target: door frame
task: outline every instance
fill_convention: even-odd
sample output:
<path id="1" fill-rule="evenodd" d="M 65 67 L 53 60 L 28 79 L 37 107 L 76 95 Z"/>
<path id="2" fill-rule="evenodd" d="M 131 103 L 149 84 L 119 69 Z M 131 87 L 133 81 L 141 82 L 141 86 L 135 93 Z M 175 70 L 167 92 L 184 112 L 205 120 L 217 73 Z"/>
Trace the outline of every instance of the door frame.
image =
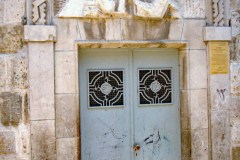
<path id="1" fill-rule="evenodd" d="M 179 58 L 179 81 L 180 79 L 179 85 L 179 89 L 180 95 L 179 99 L 180 109 L 180 116 L 181 150 L 181 155 L 182 159 L 184 159 L 189 156 L 190 151 L 191 147 L 191 139 L 188 137 L 191 136 L 191 132 L 189 131 L 190 125 L 190 113 L 188 110 L 189 106 L 188 105 L 188 100 L 190 97 L 190 95 L 187 90 L 190 82 L 189 81 L 189 70 L 187 65 L 185 65 L 189 63 L 188 53 L 189 55 L 188 46 L 188 42 L 186 41 L 166 41 L 163 40 L 159 41 L 75 41 L 75 51 L 77 56 L 78 56 L 82 48 L 117 48 L 130 48 L 128 49 L 135 48 L 133 49 L 140 48 L 159 48 L 172 49 L 176 49 L 178 50 Z M 80 86 L 78 78 L 79 74 L 79 57 L 77 57 L 77 62 L 76 85 L 78 89 L 80 89 Z M 81 138 L 79 141 L 79 149 L 81 153 Z M 79 126 L 79 137 L 81 137 L 81 126 Z M 81 113 L 80 108 L 80 99 L 79 102 L 79 110 Z M 81 117 L 79 117 L 79 122 L 81 119 Z M 80 154 L 80 158 L 81 160 L 81 156 Z"/>

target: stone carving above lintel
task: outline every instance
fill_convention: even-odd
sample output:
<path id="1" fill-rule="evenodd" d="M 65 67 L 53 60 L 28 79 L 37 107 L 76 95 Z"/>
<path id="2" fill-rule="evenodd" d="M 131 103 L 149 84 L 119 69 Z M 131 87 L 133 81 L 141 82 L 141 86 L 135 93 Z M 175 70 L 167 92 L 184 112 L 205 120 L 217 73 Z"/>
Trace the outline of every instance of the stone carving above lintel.
<path id="1" fill-rule="evenodd" d="M 178 11 L 178 5 L 174 2 L 171 1 L 173 0 L 133 0 L 131 4 L 126 0 L 68 0 L 62 8 L 57 15 L 58 17 L 65 18 L 95 18 L 102 17 L 100 18 L 116 17 L 120 16 L 121 17 L 128 17 L 135 16 L 145 18 L 163 18 L 170 10 L 171 17 L 177 18 L 181 17 L 179 12 Z"/>
<path id="2" fill-rule="evenodd" d="M 228 1 L 224 0 L 212 0 L 212 5 L 213 25 L 216 26 L 229 26 L 229 20 L 228 13 L 229 15 L 228 10 L 229 6 L 227 5 L 229 5 Z"/>
<path id="3" fill-rule="evenodd" d="M 33 24 L 43 25 L 46 24 L 47 20 L 47 1 L 45 0 L 36 0 L 32 2 L 32 20 Z"/>

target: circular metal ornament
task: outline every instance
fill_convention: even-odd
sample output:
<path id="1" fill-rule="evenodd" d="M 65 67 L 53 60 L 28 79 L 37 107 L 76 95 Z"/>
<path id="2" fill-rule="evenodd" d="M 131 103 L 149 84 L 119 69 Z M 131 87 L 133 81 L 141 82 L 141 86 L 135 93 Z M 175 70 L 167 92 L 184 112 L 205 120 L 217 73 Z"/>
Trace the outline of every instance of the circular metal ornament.
<path id="1" fill-rule="evenodd" d="M 106 95 L 110 94 L 113 88 L 114 87 L 110 86 L 112 85 L 107 82 L 106 82 L 102 84 L 100 88 L 100 91 L 104 94 Z"/>
<path id="2" fill-rule="evenodd" d="M 160 91 L 161 87 L 161 84 L 156 80 L 152 82 L 150 86 L 150 88 L 154 93 L 158 93 L 156 92 Z"/>

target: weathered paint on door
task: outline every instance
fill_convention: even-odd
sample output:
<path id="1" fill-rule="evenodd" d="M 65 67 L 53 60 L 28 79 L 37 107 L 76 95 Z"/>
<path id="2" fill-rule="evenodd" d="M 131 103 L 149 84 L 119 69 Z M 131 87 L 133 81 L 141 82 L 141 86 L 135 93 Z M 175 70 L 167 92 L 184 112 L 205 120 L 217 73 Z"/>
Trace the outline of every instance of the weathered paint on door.
<path id="1" fill-rule="evenodd" d="M 179 83 L 178 54 L 176 50 L 146 49 L 84 49 L 80 51 L 79 59 L 80 83 L 81 139 L 81 159 L 84 160 L 180 160 L 180 141 L 179 94 Z"/>

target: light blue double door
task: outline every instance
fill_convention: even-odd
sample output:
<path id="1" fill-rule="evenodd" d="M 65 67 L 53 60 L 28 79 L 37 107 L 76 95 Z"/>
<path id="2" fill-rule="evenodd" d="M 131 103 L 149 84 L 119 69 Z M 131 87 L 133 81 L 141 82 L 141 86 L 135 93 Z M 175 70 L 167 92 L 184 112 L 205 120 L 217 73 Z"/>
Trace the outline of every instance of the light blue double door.
<path id="1" fill-rule="evenodd" d="M 84 160 L 180 160 L 181 154 L 180 134 L 179 91 L 179 71 L 178 54 L 176 50 L 146 49 L 82 49 L 79 54 L 79 68 L 80 76 L 79 80 L 80 88 L 81 144 L 81 159 Z"/>

